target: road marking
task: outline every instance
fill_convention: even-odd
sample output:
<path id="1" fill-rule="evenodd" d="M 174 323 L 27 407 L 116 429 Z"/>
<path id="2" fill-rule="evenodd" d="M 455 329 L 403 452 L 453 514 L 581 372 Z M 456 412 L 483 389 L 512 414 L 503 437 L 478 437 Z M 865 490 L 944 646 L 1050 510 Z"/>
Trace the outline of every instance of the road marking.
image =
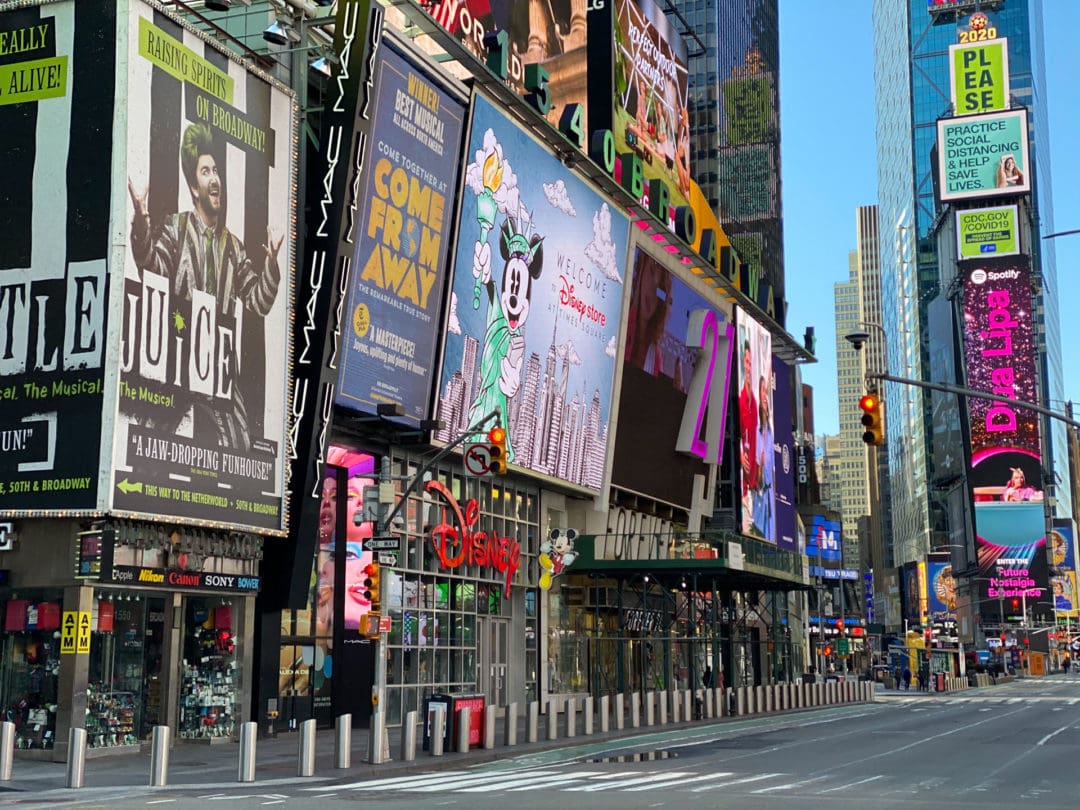
<path id="1" fill-rule="evenodd" d="M 378 779 L 341 785 L 303 788 L 307 791 L 320 792 L 361 788 L 372 788 L 417 783 L 428 783 L 438 780 L 443 780 L 456 777 L 473 774 L 473 772 L 463 771 L 446 771 L 437 776 L 428 775 L 409 778 L 403 777 Z"/>
<path id="2" fill-rule="evenodd" d="M 793 789 L 817 782 L 829 777 L 823 775 L 808 779 L 751 791 L 754 794 L 761 794 L 776 791 Z"/>
<path id="3" fill-rule="evenodd" d="M 164 803 L 169 803 L 177 801 L 176 799 L 161 799 L 157 800 L 149 801 L 147 803 L 148 805 Z"/>
<path id="4" fill-rule="evenodd" d="M 657 772 L 651 772 L 646 775 L 628 779 L 622 779 L 614 781 L 597 784 L 564 788 L 565 791 L 584 792 L 592 792 L 615 789 L 655 781 Z M 665 774 L 669 778 L 674 778 L 692 776 L 694 772 L 673 772 Z"/>
<path id="5" fill-rule="evenodd" d="M 818 792 L 821 793 L 825 793 L 842 790 L 884 778 L 884 775 L 878 775 L 840 786 L 826 789 Z"/>
<path id="6" fill-rule="evenodd" d="M 456 788 L 457 792 L 490 792 L 498 790 L 522 790 L 540 787 L 546 790 L 559 784 L 569 784 L 587 777 L 601 775 L 602 771 L 579 771 L 564 774 L 558 780 L 550 781 L 544 777 L 531 774 L 526 778 L 462 788 Z"/>
<path id="7" fill-rule="evenodd" d="M 675 784 L 682 785 L 691 783 L 700 782 L 729 777 L 734 772 L 720 772 L 716 773 L 676 780 Z M 627 792 L 637 792 L 655 789 L 663 789 L 672 783 L 665 781 L 659 781 L 650 785 L 640 786 L 627 788 Z"/>
<path id="8" fill-rule="evenodd" d="M 697 788 L 692 788 L 690 792 L 703 792 L 725 787 L 768 779 L 780 776 L 786 776 L 782 773 L 769 773 L 729 781 Z"/>
<path id="9" fill-rule="evenodd" d="M 1036 745 L 1039 746 L 1043 746 L 1045 743 L 1058 734 L 1068 729 L 1072 725 L 1071 721 L 1070 723 L 1043 737 Z"/>
<path id="10" fill-rule="evenodd" d="M 505 783 L 521 784 L 522 772 L 507 772 L 499 775 L 476 773 L 466 777 L 461 777 L 451 780 L 443 780 L 433 784 L 419 786 L 413 785 L 402 787 L 389 786 L 383 789 L 392 789 L 416 792 L 426 792 L 431 793 L 445 791 L 459 791 L 468 787 L 477 786 L 477 783 L 490 784 L 497 783 L 496 788 Z M 539 777 L 551 775 L 558 775 L 558 771 L 529 771 L 529 778 L 534 780 Z"/>

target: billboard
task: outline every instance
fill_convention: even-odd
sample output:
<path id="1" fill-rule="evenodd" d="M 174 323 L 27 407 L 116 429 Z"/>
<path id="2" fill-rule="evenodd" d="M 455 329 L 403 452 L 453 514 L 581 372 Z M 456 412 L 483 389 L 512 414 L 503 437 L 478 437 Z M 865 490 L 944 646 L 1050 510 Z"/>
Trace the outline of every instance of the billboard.
<path id="1" fill-rule="evenodd" d="M 949 45 L 950 89 L 954 114 L 960 116 L 1008 109 L 1010 97 L 1007 38 Z"/>
<path id="2" fill-rule="evenodd" d="M 128 245 L 124 255 L 118 379 L 118 415 L 114 438 L 111 501 L 114 510 L 275 531 L 284 529 L 284 454 L 289 346 L 289 280 L 293 254 L 294 102 L 289 92 L 254 73 L 197 34 L 146 4 L 135 2 L 124 25 L 128 27 L 126 173 L 128 198 L 124 221 Z"/>
<path id="3" fill-rule="evenodd" d="M 793 422 L 792 369 L 779 358 L 773 356 L 774 398 L 774 492 L 775 534 L 777 545 L 791 551 L 797 551 L 797 541 L 795 525 L 795 486 L 796 466 Z"/>
<path id="4" fill-rule="evenodd" d="M 955 620 L 957 604 L 957 584 L 952 565 L 948 560 L 928 559 L 926 564 L 928 609 L 929 621 L 938 622 Z"/>
<path id="5" fill-rule="evenodd" d="M 482 96 L 475 96 L 440 386 L 439 417 L 447 426 L 434 437 L 448 442 L 498 408 L 507 431 L 507 459 L 513 465 L 598 491 L 603 484 L 629 229 L 628 219 Z"/>
<path id="6" fill-rule="evenodd" d="M 362 181 L 356 242 L 345 321 L 350 326 L 341 351 L 337 404 L 372 413 L 380 402 L 402 404 L 406 420 L 414 422 L 427 418 L 450 246 L 449 241 L 453 203 L 456 191 L 464 107 L 426 74 L 394 50 L 386 46 L 379 51 L 372 132 L 374 155 Z"/>
<path id="7" fill-rule="evenodd" d="M 1016 599 L 1034 609 L 1043 599 L 1048 586 L 1046 551 L 1046 523 L 1042 503 L 999 503 L 975 502 L 976 544 L 979 568 L 982 578 L 978 579 L 981 597 L 991 601 L 1000 600 L 1006 616 L 1014 609 L 1011 600 Z M 993 611 L 993 605 L 983 605 L 982 612 Z"/>
<path id="8" fill-rule="evenodd" d="M 671 272 L 664 263 L 639 247 L 633 251 L 633 269 L 611 482 L 618 487 L 690 509 L 695 497 L 694 476 L 708 474 L 707 464 L 716 464 L 721 457 L 733 341 L 732 317 Z M 695 439 L 704 431 L 705 448 L 697 452 L 678 452 L 680 423 L 689 421 Z M 694 313 L 712 313 L 714 325 L 702 341 L 702 318 Z M 697 388 L 693 382 L 705 374 Z M 713 406 L 719 411 L 714 415 L 708 412 Z M 647 434 L 649 442 L 640 441 Z"/>
<path id="9" fill-rule="evenodd" d="M 936 482 L 950 482 L 961 476 L 966 467 L 966 453 L 961 421 L 961 410 L 958 398 L 955 394 L 935 390 L 930 392 L 932 407 L 931 425 L 933 456 L 933 477 Z M 954 385 L 958 379 L 955 358 L 954 319 L 953 302 L 943 294 L 935 297 L 928 305 L 930 378 L 932 382 Z"/>
<path id="10" fill-rule="evenodd" d="M 943 119 L 937 121 L 937 136 L 940 197 L 943 202 L 1025 193 L 1031 189 L 1026 110 L 1020 109 L 999 113 Z"/>
<path id="11" fill-rule="evenodd" d="M 75 0 L 3 11 L 0 19 L 0 79 L 0 170 L 4 179 L 0 192 L 0 403 L 0 513 L 97 509 L 98 501 L 109 261 L 111 249 L 109 225 L 115 80 L 116 4 L 105 0 Z"/>
<path id="12" fill-rule="evenodd" d="M 1080 601 L 1078 601 L 1076 567 L 1075 532 L 1073 521 L 1068 518 L 1055 518 L 1050 537 L 1050 582 L 1054 598 L 1054 609 L 1057 616 L 1075 618 L 1080 615 Z"/>
<path id="13" fill-rule="evenodd" d="M 806 554 L 812 564 L 816 559 L 822 563 L 829 562 L 836 565 L 826 566 L 822 565 L 823 568 L 840 569 L 842 560 L 842 531 L 840 522 L 829 520 L 824 515 L 816 514 L 812 517 L 811 526 L 806 538 Z"/>
<path id="14" fill-rule="evenodd" d="M 956 211 L 957 254 L 958 260 L 977 259 L 1015 255 L 1020 253 L 1017 206 L 1012 205 L 977 209 L 961 210 Z"/>
<path id="15" fill-rule="evenodd" d="M 741 533 L 776 543 L 774 512 L 774 451 L 773 373 L 772 334 L 741 308 L 737 314 L 737 362 L 739 430 L 740 445 Z"/>
<path id="16" fill-rule="evenodd" d="M 1031 300 L 1031 283 L 1026 256 L 1009 259 L 984 261 L 965 269 L 963 285 L 964 345 L 967 385 L 971 389 L 990 392 L 1028 402 L 1038 401 L 1037 374 Z M 1041 484 L 1042 474 L 1038 416 L 1035 412 L 999 402 L 971 397 L 968 401 L 972 449 L 970 479 L 973 485 L 976 500 L 1042 500 Z"/>
<path id="17" fill-rule="evenodd" d="M 918 625 L 922 623 L 922 607 L 925 602 L 925 591 L 923 573 L 925 573 L 925 563 L 905 563 L 901 568 L 900 572 L 902 584 L 901 598 L 903 619 L 910 624 Z"/>

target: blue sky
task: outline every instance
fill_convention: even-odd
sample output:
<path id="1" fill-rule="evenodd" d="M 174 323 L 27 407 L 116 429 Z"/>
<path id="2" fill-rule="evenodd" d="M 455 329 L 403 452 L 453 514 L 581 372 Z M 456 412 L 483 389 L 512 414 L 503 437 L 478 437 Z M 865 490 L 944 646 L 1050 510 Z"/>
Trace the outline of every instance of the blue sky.
<path id="1" fill-rule="evenodd" d="M 872 0 L 780 0 L 782 178 L 788 332 L 801 337 L 807 325 L 816 327 L 818 363 L 803 368 L 803 380 L 815 388 L 815 432 L 837 433 L 836 338 L 833 317 L 833 284 L 848 280 L 848 253 L 855 248 L 855 208 L 877 202 L 872 11 Z M 1080 3 L 1075 0 L 1044 0 L 1045 38 L 1055 231 L 1080 229 L 1080 107 L 1077 79 L 1080 74 L 1080 53 L 1074 33 L 1080 29 Z M 1080 320 L 1075 315 L 1080 294 L 1080 233 L 1056 239 L 1063 364 L 1065 368 L 1065 397 L 1080 405 Z"/>

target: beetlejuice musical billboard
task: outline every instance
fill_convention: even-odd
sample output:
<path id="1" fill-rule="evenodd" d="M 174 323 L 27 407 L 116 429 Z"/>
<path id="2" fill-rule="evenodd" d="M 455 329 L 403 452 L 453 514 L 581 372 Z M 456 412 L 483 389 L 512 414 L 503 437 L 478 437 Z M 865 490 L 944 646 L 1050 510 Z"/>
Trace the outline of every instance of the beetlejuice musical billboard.
<path id="1" fill-rule="evenodd" d="M 439 417 L 447 425 L 434 438 L 448 441 L 498 408 L 507 431 L 508 463 L 597 491 L 603 484 L 626 260 L 629 220 L 485 98 L 478 94 L 474 101 L 440 389 Z"/>

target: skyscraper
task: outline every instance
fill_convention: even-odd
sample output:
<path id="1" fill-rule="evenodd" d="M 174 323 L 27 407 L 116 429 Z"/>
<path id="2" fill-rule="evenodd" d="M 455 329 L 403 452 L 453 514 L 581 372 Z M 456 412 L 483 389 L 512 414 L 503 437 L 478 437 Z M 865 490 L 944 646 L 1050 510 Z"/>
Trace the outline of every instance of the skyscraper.
<path id="1" fill-rule="evenodd" d="M 882 277 L 883 323 L 888 333 L 888 371 L 900 377 L 928 380 L 930 340 L 929 305 L 943 290 L 942 275 L 949 278 L 956 269 L 942 266 L 938 237 L 940 212 L 931 153 L 937 138 L 937 119 L 952 114 L 949 87 L 949 46 L 961 41 L 970 28 L 972 12 L 979 11 L 998 38 L 1007 38 L 1011 107 L 1027 107 L 1030 125 L 1028 145 L 1035 177 L 1031 220 L 1048 232 L 1053 230 L 1043 57 L 1041 0 L 974 0 L 949 7 L 929 6 L 925 0 L 875 0 L 873 12 L 877 109 L 879 212 Z M 947 508 L 933 481 L 929 396 L 920 388 L 891 384 L 886 388 L 891 534 L 896 565 L 921 559 L 930 548 L 948 546 Z M 1062 399 L 1062 371 L 1054 248 L 1051 240 L 1031 250 L 1032 271 L 1042 279 L 1036 311 L 1043 311 L 1039 332 L 1040 398 L 1044 403 Z M 1056 471 L 1064 484 L 1067 453 L 1064 426 L 1047 426 L 1044 465 L 1052 479 Z M 1066 486 L 1057 486 L 1058 514 L 1072 514 Z"/>

